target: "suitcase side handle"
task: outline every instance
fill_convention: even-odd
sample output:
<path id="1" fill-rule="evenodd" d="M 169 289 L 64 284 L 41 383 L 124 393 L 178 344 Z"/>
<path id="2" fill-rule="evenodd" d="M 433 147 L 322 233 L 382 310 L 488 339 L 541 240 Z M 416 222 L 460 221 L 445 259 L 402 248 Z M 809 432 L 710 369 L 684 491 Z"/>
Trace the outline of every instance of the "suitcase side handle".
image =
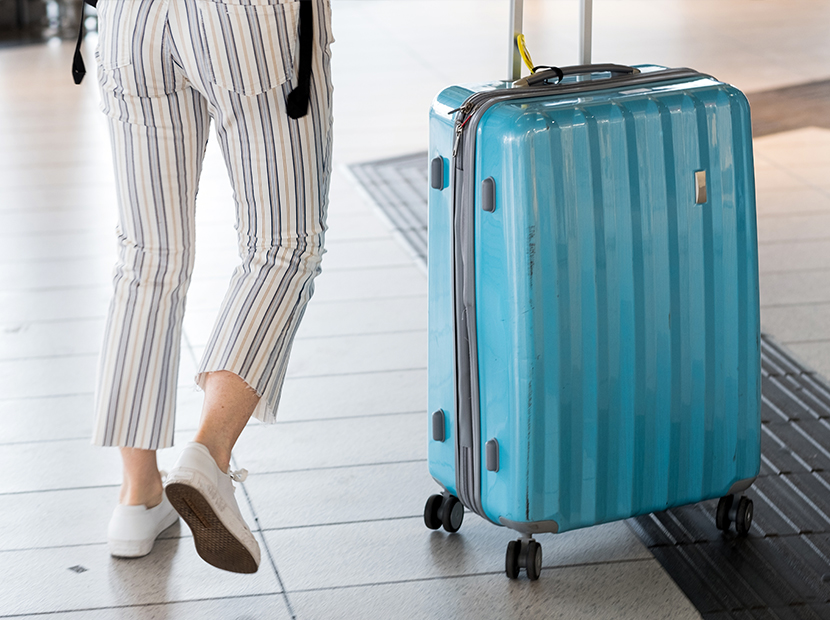
<path id="1" fill-rule="evenodd" d="M 589 64 L 587 65 L 577 65 L 562 67 L 563 68 L 552 67 L 544 71 L 541 71 L 519 81 L 516 85 L 520 86 L 524 85 L 531 86 L 548 83 L 547 82 L 557 77 L 560 82 L 564 76 L 582 75 L 586 75 L 594 73 L 610 73 L 613 75 L 635 75 L 641 72 L 639 69 L 628 66 L 613 64 Z"/>

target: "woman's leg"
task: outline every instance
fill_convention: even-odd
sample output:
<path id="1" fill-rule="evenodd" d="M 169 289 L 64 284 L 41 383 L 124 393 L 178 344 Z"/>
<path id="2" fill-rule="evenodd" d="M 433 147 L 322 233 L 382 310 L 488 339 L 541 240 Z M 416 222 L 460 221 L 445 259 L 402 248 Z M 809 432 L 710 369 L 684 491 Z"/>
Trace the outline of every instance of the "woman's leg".
<path id="1" fill-rule="evenodd" d="M 155 450 L 146 450 L 134 448 L 120 448 L 123 466 L 123 479 L 119 499 L 120 505 L 137 506 L 143 505 L 149 508 L 153 508 L 161 503 L 163 494 L 162 480 L 158 468 Z"/>
<path id="2" fill-rule="evenodd" d="M 222 472 L 228 472 L 232 449 L 258 403 L 261 398 L 238 375 L 226 371 L 210 372 L 203 379 L 205 396 L 200 427 L 193 440 L 206 446 Z"/>
<path id="3" fill-rule="evenodd" d="M 294 83 L 266 84 L 263 76 L 277 76 L 287 50 L 286 37 L 296 37 L 295 3 L 232 7 L 237 20 L 220 19 L 227 7 L 221 3 L 182 3 L 175 6 L 193 7 L 200 14 L 186 23 L 203 23 L 221 32 L 214 33 L 217 40 L 251 41 L 253 52 L 245 45 L 219 46 L 202 61 L 213 69 L 202 74 L 200 88 L 212 107 L 216 130 L 234 191 L 240 262 L 233 275 L 198 371 L 197 383 L 205 390 L 207 378 L 219 370 L 239 376 L 260 398 L 252 414 L 264 422 L 274 422 L 293 340 L 313 290 L 313 280 L 320 271 L 331 169 L 332 87 L 330 76 L 330 10 L 327 0 L 314 0 L 315 27 L 310 102 L 307 115 L 295 121 L 287 115 L 285 100 Z M 259 42 L 274 44 L 274 48 L 258 50 Z M 194 61 L 194 73 L 203 65 Z M 257 32 L 254 23 L 268 32 Z"/>
<path id="4" fill-rule="evenodd" d="M 124 471 L 119 505 L 152 508 L 162 501 L 162 481 L 157 467 L 155 450 L 172 445 L 182 321 L 186 294 L 192 272 L 195 198 L 210 122 L 205 99 L 187 83 L 173 59 L 169 30 L 163 17 L 164 3 L 148 0 L 128 2 L 99 2 L 99 76 L 102 110 L 108 117 L 118 199 L 118 259 L 114 273 L 113 292 L 99 369 L 93 444 L 120 447 Z M 141 524 L 141 512 L 116 509 L 113 522 L 121 524 L 110 531 L 110 538 L 132 536 Z M 130 546 L 123 544 L 118 553 L 127 554 Z"/>
<path id="5" fill-rule="evenodd" d="M 297 121 L 287 116 L 285 99 L 292 87 L 293 42 L 297 35 L 297 3 L 258 5 L 187 0 L 170 4 L 171 28 L 181 51 L 186 74 L 208 100 L 234 192 L 240 257 L 198 371 L 197 382 L 205 392 L 203 418 L 195 441 L 184 448 L 165 485 L 168 498 L 192 530 L 197 553 L 211 565 L 234 572 L 255 572 L 261 559 L 258 543 L 240 513 L 231 480 L 242 481 L 247 472 L 229 472 L 228 467 L 232 448 L 252 413 L 264 421 L 274 421 L 293 339 L 313 290 L 312 282 L 320 270 L 331 167 L 331 87 L 329 67 L 330 11 L 328 0 L 315 0 L 315 45 L 309 113 Z M 194 23 L 205 29 L 208 36 L 193 28 Z"/>
<path id="6" fill-rule="evenodd" d="M 207 374 L 203 381 L 205 396 L 200 426 L 194 440 L 206 446 L 221 470 L 228 472 L 232 449 L 259 401 L 259 397 L 241 378 L 230 372 L 220 371 Z M 155 450 L 146 450 L 134 448 L 120 448 L 123 466 L 123 480 L 118 503 L 125 505 L 142 505 L 151 508 L 161 503 L 163 491 L 162 480 L 158 467 Z"/>

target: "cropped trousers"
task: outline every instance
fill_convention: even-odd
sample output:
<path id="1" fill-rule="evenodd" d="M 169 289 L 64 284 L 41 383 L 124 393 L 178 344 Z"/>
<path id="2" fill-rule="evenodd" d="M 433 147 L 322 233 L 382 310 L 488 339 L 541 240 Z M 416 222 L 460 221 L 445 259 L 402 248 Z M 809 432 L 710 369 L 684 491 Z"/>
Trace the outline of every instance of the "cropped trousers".
<path id="1" fill-rule="evenodd" d="M 293 87 L 299 61 L 299 2 L 290 0 L 99 0 L 99 45 L 96 53 L 103 111 L 108 117 L 118 196 L 118 258 L 114 273 L 114 286 L 98 373 L 93 444 L 153 449 L 172 446 L 183 314 L 194 262 L 194 220 L 197 188 L 212 120 L 233 188 L 240 261 L 233 273 L 196 376 L 196 383 L 202 387 L 206 373 L 225 370 L 239 375 L 261 398 L 253 416 L 268 423 L 275 419 L 291 346 L 320 270 L 331 168 L 332 122 L 330 63 L 331 26 L 329 0 L 314 0 L 314 45 L 308 115 L 296 120 L 286 115 L 286 97 Z"/>

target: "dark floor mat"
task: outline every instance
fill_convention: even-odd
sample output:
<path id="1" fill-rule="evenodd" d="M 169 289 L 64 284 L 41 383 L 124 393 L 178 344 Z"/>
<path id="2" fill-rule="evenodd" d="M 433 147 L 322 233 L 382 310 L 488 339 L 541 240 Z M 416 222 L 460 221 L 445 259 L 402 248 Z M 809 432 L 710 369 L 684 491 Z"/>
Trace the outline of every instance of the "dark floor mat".
<path id="1" fill-rule="evenodd" d="M 406 242 L 421 264 L 425 266 L 427 262 L 427 153 L 417 154 L 351 166 L 351 171 L 357 179 L 390 221 L 396 231 Z"/>
<path id="2" fill-rule="evenodd" d="M 746 494 L 755 503 L 755 519 L 748 538 L 722 533 L 716 528 L 714 518 L 716 502 L 706 502 L 630 520 L 630 524 L 679 586 L 706 619 L 735 618 L 830 618 L 830 437 L 830 390 L 816 374 L 803 367 L 767 337 L 762 337 L 762 474 Z"/>
<path id="3" fill-rule="evenodd" d="M 753 136 L 758 137 L 812 126 L 830 128 L 830 80 L 823 80 L 814 82 L 799 84 L 761 92 L 748 93 L 752 114 Z"/>

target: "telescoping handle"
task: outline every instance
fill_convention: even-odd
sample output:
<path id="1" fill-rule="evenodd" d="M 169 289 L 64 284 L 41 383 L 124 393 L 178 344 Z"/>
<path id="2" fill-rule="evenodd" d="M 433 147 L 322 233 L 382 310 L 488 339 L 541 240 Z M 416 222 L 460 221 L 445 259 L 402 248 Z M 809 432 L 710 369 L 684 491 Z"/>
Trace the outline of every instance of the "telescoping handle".
<path id="1" fill-rule="evenodd" d="M 579 61 L 581 65 L 590 65 L 592 61 L 592 10 L 593 0 L 581 0 L 580 11 L 580 50 Z"/>
<path id="2" fill-rule="evenodd" d="M 517 36 L 522 33 L 523 23 L 523 10 L 524 0 L 510 0 L 510 48 L 508 73 L 510 81 L 515 81 L 521 78 L 522 59 L 517 44 Z M 589 65 L 591 61 L 592 35 L 592 8 L 593 0 L 580 0 L 580 48 L 579 57 L 581 65 Z"/>

